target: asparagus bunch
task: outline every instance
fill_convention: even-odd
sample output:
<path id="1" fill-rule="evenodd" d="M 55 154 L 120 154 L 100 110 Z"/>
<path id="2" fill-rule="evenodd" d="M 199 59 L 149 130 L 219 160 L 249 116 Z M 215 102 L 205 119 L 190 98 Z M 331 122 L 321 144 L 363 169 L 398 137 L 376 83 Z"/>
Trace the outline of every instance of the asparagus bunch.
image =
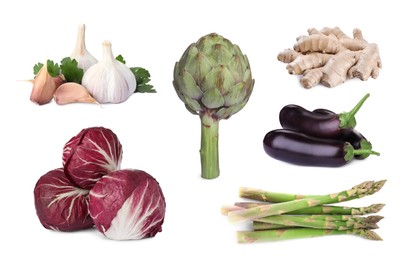
<path id="1" fill-rule="evenodd" d="M 368 239 L 377 240 L 383 240 L 372 230 L 378 228 L 377 223 L 384 217 L 376 215 L 368 216 L 362 216 L 368 214 L 377 213 L 383 208 L 384 204 L 374 204 L 367 207 L 349 207 L 330 205 L 330 204 L 358 199 L 378 192 L 385 185 L 386 180 L 379 181 L 367 181 L 355 186 L 350 189 L 335 193 L 323 195 L 310 195 L 292 194 L 272 192 L 249 188 L 240 188 L 240 197 L 258 201 L 256 202 L 237 202 L 234 206 L 222 208 L 222 213 L 228 216 L 229 220 L 233 223 L 239 223 L 251 221 L 253 229 L 252 231 L 238 231 L 237 235 L 239 243 L 246 243 L 266 241 L 272 241 L 330 235 L 347 234 L 354 234 Z"/>
<path id="2" fill-rule="evenodd" d="M 276 231 L 272 230 L 252 231 L 237 231 L 237 238 L 239 243 L 265 242 L 268 241 L 275 241 L 291 239 L 300 238 L 309 238 L 314 237 L 331 235 L 352 234 L 360 236 L 367 239 L 376 240 L 382 240 L 381 237 L 371 230 L 363 229 L 336 230 L 330 230 L 307 228 L 296 228 L 292 229 L 279 229 Z"/>

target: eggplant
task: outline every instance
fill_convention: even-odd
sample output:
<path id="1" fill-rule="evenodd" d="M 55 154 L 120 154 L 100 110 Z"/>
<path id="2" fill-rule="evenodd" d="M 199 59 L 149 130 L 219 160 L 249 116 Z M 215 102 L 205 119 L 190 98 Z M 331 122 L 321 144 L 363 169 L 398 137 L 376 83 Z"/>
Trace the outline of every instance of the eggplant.
<path id="1" fill-rule="evenodd" d="M 355 149 L 362 149 L 360 148 L 368 149 L 372 149 L 372 145 L 371 144 L 359 131 L 354 128 L 349 128 L 345 129 L 340 129 L 341 133 L 340 140 L 346 141 L 350 143 L 354 148 Z M 330 110 L 322 108 L 321 108 L 311 111 L 314 113 L 316 113 L 324 115 L 336 115 L 336 113 Z M 368 157 L 370 155 L 363 155 L 357 154 L 359 155 L 355 155 L 355 159 L 364 159 Z"/>
<path id="2" fill-rule="evenodd" d="M 342 129 L 353 129 L 356 125 L 355 115 L 369 96 L 369 94 L 366 94 L 351 111 L 338 114 L 327 114 L 315 113 L 297 105 L 287 105 L 281 109 L 279 116 L 280 123 L 283 128 L 300 132 L 311 136 L 323 138 L 340 138 L 342 134 Z"/>
<path id="3" fill-rule="evenodd" d="M 367 155 L 378 155 L 380 154 L 370 149 L 354 149 L 352 145 L 348 142 L 334 139 L 323 139 L 309 136 L 305 134 L 286 129 L 279 129 L 268 132 L 263 139 L 263 146 L 266 153 L 272 158 L 293 164 L 305 166 L 338 167 L 345 165 L 351 161 L 356 154 Z"/>

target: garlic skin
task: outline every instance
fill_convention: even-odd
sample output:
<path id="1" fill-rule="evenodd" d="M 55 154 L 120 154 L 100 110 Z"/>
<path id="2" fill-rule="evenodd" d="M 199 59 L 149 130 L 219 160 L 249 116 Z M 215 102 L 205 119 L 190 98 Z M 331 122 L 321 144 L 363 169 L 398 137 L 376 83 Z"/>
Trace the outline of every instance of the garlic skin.
<path id="1" fill-rule="evenodd" d="M 35 103 L 42 105 L 49 103 L 53 99 L 53 95 L 56 90 L 60 85 L 64 83 L 64 79 L 61 75 L 55 76 L 57 77 L 52 77 L 47 70 L 47 62 L 45 62 L 33 81 L 32 91 L 30 96 L 30 100 Z"/>
<path id="2" fill-rule="evenodd" d="M 78 68 L 82 68 L 85 73 L 90 67 L 98 62 L 98 60 L 90 54 L 86 48 L 85 39 L 85 25 L 81 23 L 78 27 L 77 39 L 74 51 L 70 57 L 71 59 L 75 59 L 78 63 Z"/>
<path id="3" fill-rule="evenodd" d="M 62 105 L 73 103 L 93 103 L 98 104 L 98 103 L 90 94 L 85 87 L 77 83 L 72 82 L 68 82 L 59 86 L 56 90 L 53 96 L 54 99 L 57 104 Z"/>
<path id="4" fill-rule="evenodd" d="M 113 55 L 111 46 L 111 42 L 107 41 L 102 42 L 103 50 L 103 56 L 102 60 L 88 69 L 85 73 L 82 80 L 82 84 L 99 103 L 121 103 L 128 99 L 134 92 L 136 88 L 136 78 L 130 69 L 124 64 L 116 60 Z"/>

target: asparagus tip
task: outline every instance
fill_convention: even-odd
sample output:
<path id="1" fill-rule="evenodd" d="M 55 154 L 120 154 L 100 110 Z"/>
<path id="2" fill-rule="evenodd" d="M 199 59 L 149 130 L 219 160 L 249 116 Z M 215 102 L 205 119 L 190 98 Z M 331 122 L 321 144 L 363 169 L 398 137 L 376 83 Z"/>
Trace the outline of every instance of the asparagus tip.
<path id="1" fill-rule="evenodd" d="M 364 233 L 364 237 L 368 239 L 377 241 L 381 241 L 383 240 L 378 234 L 371 230 L 365 230 Z"/>
<path id="2" fill-rule="evenodd" d="M 386 204 L 374 204 L 370 206 L 369 207 L 369 212 L 367 213 L 377 213 L 381 210 L 382 210 L 385 205 Z"/>
<path id="3" fill-rule="evenodd" d="M 380 227 L 375 223 L 366 223 L 366 224 L 365 228 L 368 229 L 377 229 Z"/>
<path id="4" fill-rule="evenodd" d="M 375 223 L 373 224 L 377 223 L 384 218 L 383 216 L 375 215 L 373 216 L 368 216 L 365 221 L 367 222 L 365 223 Z"/>
<path id="5" fill-rule="evenodd" d="M 244 193 L 250 189 L 251 188 L 244 187 L 240 187 L 239 190 L 239 196 L 241 196 L 242 197 Z"/>
<path id="6" fill-rule="evenodd" d="M 374 193 L 380 190 L 385 184 L 387 180 L 385 179 L 386 180 L 381 180 L 377 182 L 375 182 L 374 188 L 374 192 L 372 193 Z"/>
<path id="7" fill-rule="evenodd" d="M 371 195 L 377 192 L 383 187 L 387 180 L 381 180 L 376 182 L 374 181 L 367 181 L 355 186 L 350 190 L 354 191 L 359 197 L 367 196 L 365 195 Z"/>

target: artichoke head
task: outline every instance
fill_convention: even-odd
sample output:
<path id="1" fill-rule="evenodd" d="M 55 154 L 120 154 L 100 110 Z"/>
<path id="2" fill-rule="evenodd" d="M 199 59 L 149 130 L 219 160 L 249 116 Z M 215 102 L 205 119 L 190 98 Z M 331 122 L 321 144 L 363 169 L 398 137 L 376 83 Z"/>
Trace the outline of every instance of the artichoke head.
<path id="1" fill-rule="evenodd" d="M 187 109 L 193 114 L 202 115 L 208 113 L 210 116 L 219 120 L 228 118 L 242 109 L 248 101 L 253 89 L 254 83 L 252 76 L 249 62 L 247 56 L 243 54 L 238 46 L 227 39 L 215 33 L 211 33 L 199 39 L 196 43 L 192 43 L 186 50 L 178 62 L 175 63 L 173 84 L 179 98 L 184 102 Z"/>

